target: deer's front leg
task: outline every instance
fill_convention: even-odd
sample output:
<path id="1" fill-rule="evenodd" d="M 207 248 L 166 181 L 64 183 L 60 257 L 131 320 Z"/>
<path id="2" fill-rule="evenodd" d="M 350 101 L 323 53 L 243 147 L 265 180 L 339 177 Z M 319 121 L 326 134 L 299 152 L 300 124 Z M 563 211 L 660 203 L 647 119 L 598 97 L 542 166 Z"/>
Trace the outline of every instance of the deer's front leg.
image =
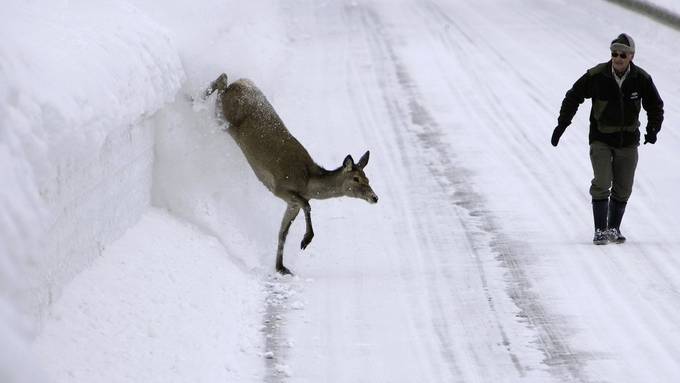
<path id="1" fill-rule="evenodd" d="M 293 204 L 302 209 L 304 213 L 305 217 L 306 225 L 306 230 L 305 234 L 301 243 L 301 249 L 305 249 L 313 239 L 314 235 L 311 219 L 311 208 L 308 201 L 295 192 L 288 192 L 286 201 L 289 201 L 289 205 Z"/>
<path id="2" fill-rule="evenodd" d="M 289 204 L 284 214 L 281 224 L 279 233 L 277 253 L 276 260 L 276 271 L 284 275 L 292 275 L 289 269 L 286 268 L 283 264 L 283 252 L 286 239 L 291 224 L 298 214 L 300 209 L 297 205 Z"/>

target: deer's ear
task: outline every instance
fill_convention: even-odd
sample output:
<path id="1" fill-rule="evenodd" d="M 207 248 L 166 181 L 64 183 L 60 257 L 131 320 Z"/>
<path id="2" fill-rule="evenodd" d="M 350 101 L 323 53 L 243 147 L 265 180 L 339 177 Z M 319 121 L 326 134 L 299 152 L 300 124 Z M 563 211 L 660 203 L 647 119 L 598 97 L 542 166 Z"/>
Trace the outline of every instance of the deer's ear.
<path id="1" fill-rule="evenodd" d="M 352 170 L 352 169 L 354 166 L 354 161 L 351 155 L 347 155 L 344 160 L 343 163 L 344 170 L 348 170 L 346 171 Z"/>
<path id="2" fill-rule="evenodd" d="M 358 163 L 357 164 L 358 167 L 362 169 L 366 166 L 369 160 L 370 151 L 367 151 L 360 159 Z"/>

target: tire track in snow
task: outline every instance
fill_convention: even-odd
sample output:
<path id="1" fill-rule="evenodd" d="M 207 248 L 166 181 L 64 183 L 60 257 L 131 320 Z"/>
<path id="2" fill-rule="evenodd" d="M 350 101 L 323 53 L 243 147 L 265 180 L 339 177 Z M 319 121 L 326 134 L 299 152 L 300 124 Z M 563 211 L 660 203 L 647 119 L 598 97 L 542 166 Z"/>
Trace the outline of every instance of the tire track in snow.
<path id="1" fill-rule="evenodd" d="M 474 255 L 490 312 L 496 317 L 495 321 L 508 355 L 521 377 L 526 373 L 517 355 L 513 353 L 510 339 L 499 317 L 493 297 L 489 292 L 485 272 L 480 257 L 479 248 L 489 248 L 496 254 L 496 258 L 505 269 L 510 277 L 510 285 L 507 289 L 509 296 L 520 311 L 519 315 L 536 334 L 537 346 L 545 356 L 544 363 L 548 366 L 551 373 L 559 379 L 584 382 L 588 380 L 584 371 L 584 362 L 587 356 L 571 350 L 563 330 L 554 324 L 559 321 L 547 313 L 538 295 L 531 291 L 532 286 L 524 271 L 524 266 L 517 252 L 522 248 L 521 244 L 512 242 L 505 237 L 489 211 L 485 208 L 484 199 L 471 185 L 469 171 L 460 164 L 449 145 L 440 140 L 441 129 L 426 107 L 421 104 L 417 85 L 396 53 L 392 41 L 382 33 L 382 22 L 372 9 L 360 8 L 365 30 L 370 33 L 371 43 L 377 51 L 387 55 L 392 65 L 391 72 L 379 74 L 386 84 L 396 80 L 401 91 L 397 96 L 383 87 L 383 95 L 386 105 L 397 109 L 390 112 L 394 126 L 405 128 L 407 135 L 415 138 L 397 141 L 418 142 L 425 153 L 431 153 L 427 166 L 443 190 L 454 191 L 450 196 L 450 202 L 468 214 L 460 214 L 461 223 L 466 229 L 467 240 Z M 455 376 L 458 370 L 450 341 L 446 337 L 447 331 L 436 331 L 445 357 L 451 364 L 452 372 Z M 425 6 L 434 18 L 444 18 L 455 25 L 454 20 L 442 13 L 440 8 L 431 3 Z M 435 330 L 447 326 L 445 319 L 435 324 Z M 402 116 L 410 116 L 412 125 L 402 123 Z M 466 35 L 468 43 L 472 43 L 471 37 Z"/>
<path id="2" fill-rule="evenodd" d="M 565 379 L 581 381 L 589 381 L 584 371 L 585 362 L 590 356 L 586 354 L 574 352 L 569 346 L 564 329 L 557 327 L 554 322 L 558 322 L 559 318 L 551 317 L 540 302 L 540 297 L 531 291 L 531 284 L 525 274 L 523 265 L 518 250 L 525 246 L 507 240 L 489 212 L 485 211 L 479 218 L 486 230 L 491 234 L 490 244 L 511 276 L 512 285 L 508 292 L 517 306 L 521 311 L 521 316 L 526 319 L 527 323 L 538 332 L 538 344 L 546 357 L 544 363 L 551 367 L 551 372 L 558 377 Z M 463 187 L 463 193 L 483 205 L 483 197 L 471 188 L 468 182 L 461 182 L 457 185 L 456 177 L 458 172 L 456 166 L 443 173 L 439 172 L 437 179 L 443 182 L 443 186 L 454 185 L 457 189 Z M 455 20 L 443 11 L 441 7 L 433 2 L 429 2 L 424 6 L 432 19 L 438 19 L 454 26 L 457 31 L 465 30 Z M 522 83 L 533 92 L 540 93 L 540 89 L 536 87 L 509 63 L 496 48 L 493 52 Z M 439 157 L 455 158 L 447 147 L 436 140 L 424 141 L 425 145 L 433 146 Z M 466 49 L 474 49 L 475 41 L 466 35 L 466 40 L 471 46 L 456 44 L 454 45 L 465 54 Z M 439 130 L 435 123 L 425 129 L 436 132 Z M 462 207 L 468 209 L 476 207 L 467 205 L 464 197 Z M 447 36 L 446 40 L 453 47 L 453 37 Z M 537 102 L 543 109 L 547 108 L 544 102 Z M 524 158 L 522 163 L 529 164 L 532 160 Z M 500 115 L 509 116 L 505 111 L 500 111 Z M 520 125 L 515 120 L 513 124 Z M 492 99 L 490 104 L 495 105 Z M 438 173 L 436 168 L 433 173 Z"/>
<path id="3" fill-rule="evenodd" d="M 515 134 L 524 130 L 519 121 L 500 103 L 495 103 L 494 89 L 489 89 L 488 84 L 482 84 L 483 88 L 479 94 L 488 100 L 489 116 L 478 114 L 474 117 L 490 120 L 493 125 L 510 127 L 502 130 L 497 134 L 502 135 L 501 140 L 506 140 L 510 146 L 515 148 L 516 156 L 515 160 L 519 160 L 518 166 L 524 169 L 531 169 L 541 151 L 522 135 Z M 494 62 L 502 62 L 506 73 L 511 80 L 506 83 L 510 85 L 520 82 L 534 101 L 533 93 L 543 98 L 541 86 L 532 86 L 530 81 L 516 61 L 506 60 L 500 48 L 504 46 L 491 34 L 476 35 L 471 45 L 466 44 L 471 40 L 458 41 L 457 37 L 446 33 L 442 37 L 443 43 L 453 49 L 461 51 L 461 56 L 468 57 L 469 52 L 484 51 L 492 57 Z M 665 282 L 662 289 L 674 291 L 672 278 L 667 278 L 657 261 L 675 258 L 668 251 L 668 257 L 659 256 L 647 248 L 631 243 L 626 250 L 630 249 L 631 245 L 638 248 L 633 252 L 645 257 L 645 266 L 631 267 L 630 260 L 620 257 L 608 258 L 613 269 L 617 269 L 614 274 L 622 276 L 629 275 L 631 280 L 641 280 L 633 285 L 649 280 L 659 279 Z M 607 293 L 601 288 L 593 289 L 604 296 L 603 300 L 611 304 L 611 309 L 624 312 L 631 304 L 631 296 L 643 295 L 636 289 L 626 292 L 620 290 L 622 286 L 615 290 L 619 294 Z M 524 19 L 523 25 L 533 25 L 537 29 L 551 22 L 551 10 L 532 7 L 528 15 L 525 8 L 512 19 Z M 637 304 L 650 312 L 648 315 L 660 314 L 655 317 L 662 326 L 649 326 L 660 328 L 672 328 L 673 309 L 667 305 L 650 306 Z M 446 14 L 439 5 L 431 3 L 429 7 L 431 12 L 426 17 L 430 18 L 434 15 L 440 14 L 442 22 L 455 24 L 456 20 Z M 612 360 L 612 354 L 603 353 L 593 354 L 581 353 L 581 364 L 585 365 L 586 359 L 595 357 Z M 582 202 L 562 201 L 556 211 L 569 211 Z M 565 38 L 570 41 L 568 36 L 563 36 L 564 31 L 551 30 L 551 34 L 559 37 L 554 40 Z M 540 183 L 536 183 L 536 189 L 550 193 L 551 189 Z M 591 259 L 592 265 L 584 265 L 584 268 L 598 269 L 597 259 Z M 673 349 L 670 345 L 663 345 L 666 355 L 674 355 Z M 549 112 L 544 103 L 534 102 L 535 107 Z M 470 66 L 464 64 L 464 69 L 474 73 L 474 62 L 469 62 Z M 463 16 L 462 20 L 474 24 L 474 18 Z M 646 278 L 639 275 L 648 273 L 647 267 L 655 271 Z M 558 358 L 555 362 L 560 366 L 560 371 L 565 369 L 563 363 Z M 650 215 L 648 221 L 656 224 L 657 220 Z M 577 195 L 582 193 L 582 188 L 576 185 Z M 648 331 L 640 325 L 640 329 L 633 333 Z M 558 371 L 557 376 L 570 376 Z M 630 329 L 621 328 L 621 332 L 630 332 Z M 587 379 L 581 375 L 575 375 L 579 379 Z M 465 26 L 457 25 L 456 28 L 465 29 Z M 645 302 L 644 298 L 640 297 L 640 302 Z M 463 57 L 463 63 L 468 64 Z M 657 232 L 663 232 L 662 227 Z M 655 273 L 662 278 L 655 277 Z M 656 337 L 662 339 L 663 335 Z M 456 86 L 452 83 L 450 87 Z M 593 281 L 597 278 L 593 276 Z"/>
<path id="4" fill-rule="evenodd" d="M 370 9 L 362 9 L 363 13 L 361 17 L 366 31 L 371 32 L 371 43 L 377 51 L 387 54 L 397 81 L 404 94 L 408 104 L 405 111 L 398 99 L 383 87 L 383 96 L 386 104 L 390 110 L 390 117 L 393 121 L 395 126 L 402 126 L 408 129 L 408 124 L 404 124 L 402 116 L 409 116 L 413 124 L 425 129 L 425 131 L 415 133 L 417 140 L 426 147 L 435 148 L 439 153 L 436 160 L 429 162 L 428 166 L 434 174 L 441 177 L 440 171 L 434 168 L 442 166 L 446 169 L 455 169 L 454 164 L 449 160 L 450 156 L 439 142 L 438 138 L 441 134 L 436 124 L 426 109 L 418 102 L 417 87 L 414 81 L 410 78 L 406 69 L 397 56 L 390 42 L 380 31 L 382 27 L 381 21 L 375 12 Z M 440 344 L 442 354 L 451 365 L 451 372 L 453 376 L 463 376 L 456 362 L 454 346 L 448 336 L 448 321 L 442 308 L 444 303 L 437 293 L 430 294 L 435 301 L 432 308 L 436 314 L 436 322 L 433 327 Z M 482 211 L 482 207 L 477 198 L 469 198 L 474 194 L 466 192 L 460 193 L 465 179 L 460 177 L 456 177 L 455 195 L 460 198 L 460 203 L 455 203 L 466 210 L 470 216 L 479 216 Z M 496 318 L 496 325 L 502 337 L 502 343 L 506 348 L 511 359 L 520 376 L 525 376 L 524 369 L 519 362 L 518 357 L 512 352 L 509 338 L 500 321 Z M 478 256 L 476 259 L 477 267 L 484 291 L 486 300 L 493 315 L 498 316 L 495 306 L 494 298 L 489 291 L 485 273 Z M 473 232 L 478 232 L 480 227 L 473 228 L 465 224 L 467 239 L 470 244 L 470 249 L 474 251 L 476 241 Z M 430 237 L 425 228 L 419 227 L 420 237 Z M 456 169 L 454 173 L 459 174 L 466 172 L 462 169 Z M 426 247 L 432 241 L 424 241 Z M 414 142 L 410 140 L 400 140 L 403 146 L 403 141 Z"/>
<path id="5" fill-rule="evenodd" d="M 265 372 L 264 383 L 274 383 L 280 381 L 281 368 L 278 366 L 285 366 L 284 362 L 287 358 L 283 352 L 282 344 L 282 340 L 286 338 L 285 323 L 286 310 L 284 304 L 286 299 L 285 290 L 285 285 L 276 280 L 276 277 L 270 277 L 263 284 L 266 292 L 265 299 L 265 306 L 263 318 L 262 332 L 264 337 L 264 351 L 263 355 L 265 367 Z"/>
<path id="6" fill-rule="evenodd" d="M 264 340 L 264 351 L 263 356 L 265 367 L 264 383 L 278 383 L 286 380 L 292 376 L 292 372 L 288 362 L 294 344 L 287 327 L 292 311 L 304 309 L 304 305 L 296 298 L 304 292 L 306 282 L 295 276 L 283 276 L 275 274 L 265 277 L 262 283 L 265 294 L 263 316 L 263 323 L 261 329 Z"/>
<path id="7" fill-rule="evenodd" d="M 458 364 L 455 345 L 449 337 L 450 331 L 445 311 L 443 309 L 444 303 L 438 291 L 430 291 L 429 295 L 431 302 L 431 309 L 436 322 L 432 324 L 433 331 L 439 344 L 439 351 L 443 359 L 447 364 L 448 372 L 451 376 L 459 379 L 464 375 L 461 368 Z M 387 45 L 381 32 L 382 26 L 379 18 L 373 10 L 362 5 L 355 4 L 346 8 L 349 19 L 358 20 L 362 30 L 363 34 L 368 41 L 371 51 L 374 55 L 387 53 Z M 396 102 L 391 99 L 385 99 L 385 105 L 387 106 L 390 117 L 397 126 L 401 125 L 400 110 L 395 106 Z M 371 61 L 378 63 L 389 63 L 384 57 L 378 57 Z M 392 79 L 387 79 L 382 75 L 377 75 L 378 79 L 389 82 Z M 384 99 L 387 94 L 384 83 L 381 87 Z M 403 147 L 404 143 L 399 141 L 400 137 L 397 136 L 397 145 Z M 409 166 L 405 162 L 403 166 Z M 431 241 L 423 241 L 428 244 Z M 391 60 L 393 57 L 386 57 Z M 432 290 L 432 287 L 427 287 Z"/>

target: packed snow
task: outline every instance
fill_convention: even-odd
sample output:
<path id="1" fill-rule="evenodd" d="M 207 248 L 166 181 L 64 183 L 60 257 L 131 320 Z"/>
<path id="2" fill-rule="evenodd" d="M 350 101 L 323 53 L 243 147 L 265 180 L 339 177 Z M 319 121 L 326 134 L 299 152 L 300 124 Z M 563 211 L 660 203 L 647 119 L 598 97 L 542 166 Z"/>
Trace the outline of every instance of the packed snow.
<path id="1" fill-rule="evenodd" d="M 0 382 L 519 382 L 672 382 L 680 378 L 679 233 L 677 130 L 680 113 L 680 58 L 672 54 L 680 32 L 609 2 L 546 0 L 512 1 L 226 1 L 82 0 L 34 1 L 6 0 L 0 22 Z M 657 145 L 642 145 L 635 187 L 622 227 L 627 244 L 593 247 L 587 131 L 589 103 L 584 103 L 556 149 L 548 143 L 564 93 L 585 70 L 608 59 L 608 42 L 623 31 L 635 38 L 638 50 L 634 61 L 652 75 L 666 106 L 666 118 Z M 285 205 L 262 186 L 216 115 L 215 95 L 201 100 L 201 91 L 223 71 L 231 81 L 244 77 L 254 81 L 317 162 L 328 169 L 339 167 L 344 157 L 372 151 L 366 173 L 381 201 L 376 205 L 346 198 L 311 202 L 315 239 L 304 252 L 298 248 L 305 228 L 302 215 L 294 222 L 285 249 L 285 262 L 297 276 L 283 277 L 273 273 L 277 234 Z M 655 4 L 680 14 L 676 1 L 655 0 Z"/>
<path id="2" fill-rule="evenodd" d="M 46 369 L 53 372 L 55 381 L 125 381 L 168 382 L 168 368 L 174 381 L 249 381 L 258 369 L 261 355 L 252 352 L 259 349 L 260 322 L 245 320 L 259 316 L 262 291 L 254 276 L 242 273 L 224 254 L 224 248 L 213 236 L 208 236 L 195 227 L 178 221 L 163 211 L 149 210 L 135 226 L 67 286 L 62 298 L 50 313 L 50 317 L 34 347 L 35 352 L 42 357 Z M 54 352 L 57 344 L 60 352 Z"/>

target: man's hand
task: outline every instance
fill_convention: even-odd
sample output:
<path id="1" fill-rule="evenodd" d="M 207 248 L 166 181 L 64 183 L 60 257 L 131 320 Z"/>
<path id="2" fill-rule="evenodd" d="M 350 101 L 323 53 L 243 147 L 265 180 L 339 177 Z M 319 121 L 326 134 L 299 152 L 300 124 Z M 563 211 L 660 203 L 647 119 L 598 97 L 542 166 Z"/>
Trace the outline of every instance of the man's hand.
<path id="1" fill-rule="evenodd" d="M 657 136 L 656 132 L 651 132 L 649 133 L 644 135 L 645 141 L 644 139 L 644 144 L 650 143 L 651 144 L 655 144 L 657 140 Z"/>
<path id="2" fill-rule="evenodd" d="M 551 144 L 555 147 L 558 145 L 560 137 L 564 132 L 566 128 L 566 127 L 557 126 L 554 130 L 551 139 Z"/>

